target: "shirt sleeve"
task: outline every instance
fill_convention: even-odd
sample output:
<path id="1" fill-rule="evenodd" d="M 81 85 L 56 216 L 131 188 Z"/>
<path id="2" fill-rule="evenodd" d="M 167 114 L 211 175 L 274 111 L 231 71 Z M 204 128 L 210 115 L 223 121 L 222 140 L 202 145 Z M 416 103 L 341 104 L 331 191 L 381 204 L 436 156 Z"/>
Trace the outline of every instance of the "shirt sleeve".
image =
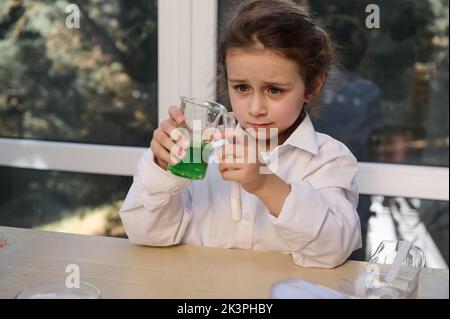
<path id="1" fill-rule="evenodd" d="M 269 215 L 280 236 L 290 248 L 295 263 L 301 266 L 332 268 L 342 264 L 350 255 L 352 251 L 361 247 L 361 235 L 360 222 L 356 209 L 358 202 L 358 192 L 355 180 L 358 170 L 357 161 L 349 156 L 343 156 L 334 159 L 324 164 L 302 180 L 291 182 L 291 191 L 285 201 L 278 218 Z"/>
<path id="2" fill-rule="evenodd" d="M 182 239 L 191 219 L 190 207 L 192 202 L 188 186 L 191 184 L 191 180 L 175 176 L 159 167 L 154 161 L 154 157 L 151 149 L 145 151 L 138 164 L 137 171 L 133 179 L 133 183 L 129 190 L 123 205 L 119 213 L 125 230 L 130 241 L 139 244 L 154 246 L 166 246 L 178 244 Z"/>

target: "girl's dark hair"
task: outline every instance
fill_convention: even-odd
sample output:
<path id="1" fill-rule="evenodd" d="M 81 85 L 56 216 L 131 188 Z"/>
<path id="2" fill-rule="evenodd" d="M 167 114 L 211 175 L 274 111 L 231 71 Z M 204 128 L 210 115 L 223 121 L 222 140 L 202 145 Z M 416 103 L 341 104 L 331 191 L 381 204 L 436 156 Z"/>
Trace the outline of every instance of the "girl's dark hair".
<path id="1" fill-rule="evenodd" d="M 287 0 L 251 0 L 240 3 L 231 16 L 226 19 L 227 23 L 222 27 L 218 47 L 218 93 L 221 100 L 229 105 L 227 86 L 226 57 L 228 49 L 249 49 L 259 43 L 283 57 L 297 62 L 300 74 L 305 82 L 306 93 L 313 90 L 316 83 L 315 79 L 320 76 L 327 77 L 334 64 L 335 46 L 328 33 L 313 22 L 306 6 Z M 317 113 L 318 97 L 316 96 L 313 102 L 308 104 L 308 112 Z"/>

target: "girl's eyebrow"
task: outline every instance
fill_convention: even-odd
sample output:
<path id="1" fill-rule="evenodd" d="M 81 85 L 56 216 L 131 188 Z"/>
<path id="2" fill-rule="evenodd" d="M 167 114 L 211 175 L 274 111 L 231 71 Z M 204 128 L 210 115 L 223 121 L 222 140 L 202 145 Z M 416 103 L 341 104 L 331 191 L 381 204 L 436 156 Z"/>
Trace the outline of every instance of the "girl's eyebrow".
<path id="1" fill-rule="evenodd" d="M 228 81 L 231 82 L 246 82 L 246 80 L 236 79 L 230 79 L 229 77 Z"/>
<path id="2" fill-rule="evenodd" d="M 284 83 L 280 82 L 264 82 L 264 85 L 271 86 L 288 86 L 291 84 L 288 82 Z M 234 82 L 239 83 L 246 82 L 246 80 L 240 79 L 228 79 L 229 82 Z"/>
<path id="3" fill-rule="evenodd" d="M 288 86 L 291 84 L 288 82 L 284 83 L 280 82 L 264 82 L 265 85 L 270 86 Z"/>

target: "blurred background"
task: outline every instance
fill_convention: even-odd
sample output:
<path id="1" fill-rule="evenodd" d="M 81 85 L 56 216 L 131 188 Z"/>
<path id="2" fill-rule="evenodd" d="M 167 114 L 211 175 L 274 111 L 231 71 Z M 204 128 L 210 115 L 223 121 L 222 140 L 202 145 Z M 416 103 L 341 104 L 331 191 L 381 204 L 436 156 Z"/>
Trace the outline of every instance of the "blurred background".
<path id="1" fill-rule="evenodd" d="M 41 140 L 77 143 L 147 147 L 158 122 L 158 36 L 158 0 L 71 0 L 0 0 L 0 137 L 22 140 Z M 317 130 L 331 135 L 344 142 L 361 162 L 400 164 L 449 168 L 448 91 L 448 24 L 448 0 L 383 0 L 377 1 L 355 0 L 307 0 L 313 15 L 332 35 L 339 47 L 340 67 L 330 77 L 322 96 L 322 114 L 312 120 Z M 0 225 L 99 235 L 126 237 L 117 213 L 132 182 L 132 177 L 0 166 Z M 449 254 L 448 201 L 373 195 L 361 195 L 358 209 L 363 227 L 364 247 L 352 255 L 354 259 L 367 260 L 382 239 L 408 239 L 425 249 L 429 267 L 448 268 Z M 219 31 L 229 12 L 238 1 L 220 0 L 216 2 L 214 20 Z M 380 7 L 380 29 L 368 29 L 365 24 L 366 16 L 365 7 L 374 2 Z M 70 29 L 65 26 L 67 4 L 77 4 L 81 14 L 80 29 Z"/>
<path id="2" fill-rule="evenodd" d="M 0 5 L 0 136 L 29 139 L 137 146 L 148 146 L 153 130 L 157 127 L 157 2 L 148 0 L 76 1 L 53 0 L 31 1 L 1 0 Z M 131 183 L 131 177 L 124 177 L 4 167 L 0 167 L 0 224 L 22 227 L 32 227 L 73 232 L 124 236 L 117 213 Z M 70 29 L 65 26 L 66 16 L 65 7 L 71 3 L 79 5 L 81 18 L 79 29 Z"/>

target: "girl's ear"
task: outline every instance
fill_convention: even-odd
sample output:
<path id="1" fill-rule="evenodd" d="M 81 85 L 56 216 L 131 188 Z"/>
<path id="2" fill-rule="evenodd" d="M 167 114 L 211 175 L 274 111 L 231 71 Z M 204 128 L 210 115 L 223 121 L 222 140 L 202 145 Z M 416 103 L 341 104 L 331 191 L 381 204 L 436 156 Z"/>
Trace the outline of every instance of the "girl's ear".
<path id="1" fill-rule="evenodd" d="M 316 96 L 320 91 L 325 82 L 326 78 L 327 77 L 323 74 L 321 74 L 314 79 L 314 81 L 313 85 L 309 88 L 308 92 L 306 92 L 305 97 L 305 102 L 311 102 L 312 99 L 313 101 L 314 96 Z"/>

